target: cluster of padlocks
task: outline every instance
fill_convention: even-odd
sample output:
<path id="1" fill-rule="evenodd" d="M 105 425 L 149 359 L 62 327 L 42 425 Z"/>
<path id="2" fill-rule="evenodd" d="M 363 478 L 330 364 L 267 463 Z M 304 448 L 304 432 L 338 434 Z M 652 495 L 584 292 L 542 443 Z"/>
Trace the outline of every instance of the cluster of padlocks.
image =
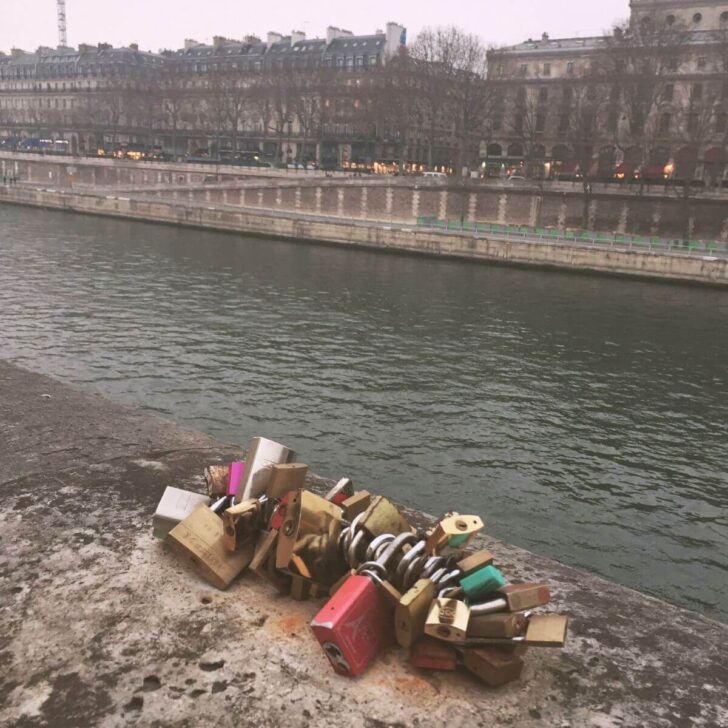
<path id="1" fill-rule="evenodd" d="M 362 673 L 385 645 L 394 640 L 409 651 L 411 663 L 422 669 L 453 670 L 462 665 L 491 687 L 519 678 L 524 665 L 522 657 L 529 646 L 562 647 L 566 639 L 567 617 L 531 611 L 549 603 L 551 593 L 545 584 L 508 584 L 489 551 L 468 548 L 484 524 L 478 516 L 451 513 L 425 531 L 416 531 L 391 500 L 356 489 L 348 478 L 341 479 L 324 497 L 303 488 L 309 467 L 296 462 L 292 450 L 265 438 L 252 439 L 246 461 L 206 468 L 207 495 L 167 487 L 154 517 L 154 533 L 194 566 L 200 575 L 222 590 L 248 568 L 294 599 L 328 599 L 310 625 L 336 673 L 351 677 Z"/>

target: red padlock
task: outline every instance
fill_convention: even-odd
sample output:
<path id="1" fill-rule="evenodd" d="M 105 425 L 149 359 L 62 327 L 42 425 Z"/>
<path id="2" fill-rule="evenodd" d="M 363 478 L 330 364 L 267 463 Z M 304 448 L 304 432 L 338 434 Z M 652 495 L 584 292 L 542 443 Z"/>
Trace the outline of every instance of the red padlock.
<path id="1" fill-rule="evenodd" d="M 411 663 L 418 668 L 432 670 L 455 670 L 458 665 L 458 659 L 457 652 L 453 644 L 446 642 L 427 636 L 423 636 L 411 647 L 410 657 Z"/>
<path id="2" fill-rule="evenodd" d="M 270 528 L 273 529 L 280 530 L 285 519 L 287 511 L 288 500 L 290 494 L 286 493 L 274 510 L 271 517 Z"/>
<path id="3" fill-rule="evenodd" d="M 353 677 L 362 673 L 391 638 L 393 631 L 393 620 L 392 609 L 373 579 L 364 575 L 353 575 L 348 578 L 312 621 L 311 627 L 336 672 L 342 676 Z"/>

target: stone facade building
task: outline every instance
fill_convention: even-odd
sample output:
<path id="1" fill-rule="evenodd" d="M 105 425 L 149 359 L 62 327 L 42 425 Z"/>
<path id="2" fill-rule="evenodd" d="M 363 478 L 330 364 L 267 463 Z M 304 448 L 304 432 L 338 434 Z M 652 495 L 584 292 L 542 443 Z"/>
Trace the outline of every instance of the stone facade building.
<path id="1" fill-rule="evenodd" d="M 607 36 L 553 39 L 549 35 L 490 53 L 489 75 L 502 101 L 486 128 L 487 143 L 483 162 L 495 173 L 499 171 L 543 177 L 643 180 L 649 182 L 692 179 L 698 184 L 712 186 L 728 185 L 726 146 L 728 141 L 728 2 L 705 2 L 685 0 L 632 0 L 630 20 Z"/>

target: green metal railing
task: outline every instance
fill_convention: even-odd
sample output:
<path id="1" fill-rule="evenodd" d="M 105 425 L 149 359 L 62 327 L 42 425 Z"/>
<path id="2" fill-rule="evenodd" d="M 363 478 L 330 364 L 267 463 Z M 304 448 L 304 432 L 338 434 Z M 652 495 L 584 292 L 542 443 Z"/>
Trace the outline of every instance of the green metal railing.
<path id="1" fill-rule="evenodd" d="M 721 257 L 728 257 L 728 244 L 720 241 L 688 241 L 676 239 L 666 239 L 657 237 L 607 233 L 594 231 L 564 231 L 551 228 L 545 228 L 500 224 L 461 222 L 430 217 L 418 217 L 417 226 L 443 231 L 500 236 L 506 239 L 546 242 L 644 250 L 659 252 L 687 253 Z"/>

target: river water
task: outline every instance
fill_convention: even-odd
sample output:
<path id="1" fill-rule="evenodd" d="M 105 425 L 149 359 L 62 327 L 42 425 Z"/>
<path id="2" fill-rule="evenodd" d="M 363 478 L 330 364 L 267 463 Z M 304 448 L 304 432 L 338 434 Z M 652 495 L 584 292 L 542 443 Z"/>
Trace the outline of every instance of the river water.
<path id="1" fill-rule="evenodd" d="M 717 290 L 500 267 L 288 243 L 0 205 L 0 357 L 241 444 L 258 433 L 289 444 L 319 474 L 335 478 L 348 475 L 359 485 L 437 514 L 452 509 L 481 514 L 493 535 L 728 622 L 728 294 Z"/>

